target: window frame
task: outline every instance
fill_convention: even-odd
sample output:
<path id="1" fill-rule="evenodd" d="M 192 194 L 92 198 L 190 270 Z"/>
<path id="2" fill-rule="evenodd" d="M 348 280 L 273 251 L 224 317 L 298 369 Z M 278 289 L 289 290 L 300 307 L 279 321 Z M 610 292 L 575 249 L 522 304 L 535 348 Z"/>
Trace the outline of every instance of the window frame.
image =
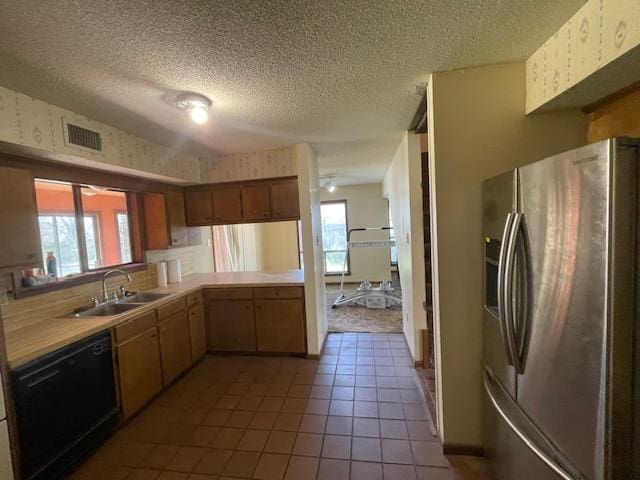
<path id="1" fill-rule="evenodd" d="M 395 234 L 395 227 L 392 222 L 391 215 L 390 202 L 388 202 L 387 213 L 388 211 L 388 225 L 392 228 L 389 231 L 389 241 L 395 241 L 396 245 L 394 246 L 396 247 L 390 245 L 389 249 L 390 259 L 390 267 L 398 267 L 398 255 L 397 242 Z M 396 260 L 394 263 L 392 252 L 395 247 L 396 254 Z"/>
<path id="2" fill-rule="evenodd" d="M 344 204 L 345 220 L 345 234 L 347 245 L 345 252 L 346 252 L 346 271 L 343 271 L 345 276 L 350 276 L 351 274 L 350 252 L 348 247 L 349 237 L 348 203 L 346 199 L 339 200 L 334 200 L 320 201 L 321 205 L 338 204 Z M 333 250 L 325 251 L 324 246 L 324 231 L 323 234 L 323 267 L 325 276 L 342 276 L 343 272 L 327 272 L 326 261 L 326 253 L 342 252 L 342 250 Z M 322 207 L 321 210 L 321 229 L 322 227 Z"/>
<path id="3" fill-rule="evenodd" d="M 93 223 L 98 259 L 101 263 L 101 247 L 102 241 L 99 223 L 99 213 L 89 211 L 85 213 L 82 200 L 82 188 L 90 188 L 88 184 L 73 182 L 63 182 L 36 175 L 34 179 L 34 194 L 36 182 L 48 182 L 68 184 L 72 189 L 74 212 L 66 215 L 75 218 L 76 234 L 78 242 L 78 251 L 80 262 L 80 272 L 62 277 L 52 284 L 64 283 L 68 280 L 75 279 L 90 274 L 100 273 L 110 269 L 133 266 L 143 263 L 134 256 L 135 247 L 133 233 L 132 212 L 130 212 L 131 196 L 137 193 L 127 190 L 99 185 L 106 190 L 124 193 L 127 207 L 126 213 L 128 218 L 129 238 L 129 243 L 132 254 L 132 258 L 130 262 L 119 263 L 110 265 L 103 265 L 90 269 L 88 257 L 84 219 L 88 216 L 95 218 Z M 120 243 L 119 228 L 117 234 Z M 117 213 L 125 213 L 122 209 Z M 122 261 L 119 250 L 118 255 Z"/>

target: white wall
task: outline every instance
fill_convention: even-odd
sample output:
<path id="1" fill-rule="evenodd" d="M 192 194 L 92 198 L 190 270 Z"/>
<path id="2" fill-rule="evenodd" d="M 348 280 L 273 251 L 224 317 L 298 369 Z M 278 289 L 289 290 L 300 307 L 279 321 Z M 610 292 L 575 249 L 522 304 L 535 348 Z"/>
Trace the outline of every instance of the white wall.
<path id="1" fill-rule="evenodd" d="M 320 201 L 327 201 L 346 200 L 348 228 L 388 226 L 388 202 L 383 196 L 381 183 L 341 186 L 332 193 L 323 188 L 320 192 Z M 350 275 L 345 275 L 345 282 L 360 282 L 364 280 L 379 281 L 390 279 L 390 253 L 389 248 L 361 248 L 351 250 L 350 259 Z M 385 231 L 377 232 L 363 232 L 354 234 L 353 240 L 388 240 L 389 234 Z M 329 275 L 324 277 L 326 282 L 340 282 L 341 276 Z"/>
<path id="2" fill-rule="evenodd" d="M 280 271 L 300 268 L 299 264 L 298 247 L 298 233 L 296 221 L 288 221 L 284 222 L 269 222 L 256 224 L 258 234 L 257 238 L 260 243 L 260 269 L 264 271 Z"/>
<path id="3" fill-rule="evenodd" d="M 446 445 L 481 446 L 482 370 L 482 277 L 483 247 L 481 227 L 481 181 L 500 173 L 586 143 L 584 114 L 576 110 L 529 116 L 524 115 L 525 93 L 525 64 L 502 64 L 432 74 L 428 88 L 429 157 L 432 235 L 432 254 L 434 297 L 434 322 L 440 432 Z"/>
<path id="4" fill-rule="evenodd" d="M 181 266 L 181 272 L 183 276 L 193 273 L 208 273 L 214 271 L 214 267 L 213 250 L 211 245 L 212 239 L 212 234 L 211 227 L 199 227 L 201 230 L 201 236 L 202 240 L 200 245 L 163 250 L 149 251 L 145 252 L 147 262 L 152 263 L 173 259 L 179 259 Z"/>
<path id="5" fill-rule="evenodd" d="M 302 233 L 305 287 L 305 303 L 307 326 L 308 348 L 309 354 L 315 355 L 319 353 L 324 343 L 328 327 L 326 313 L 326 304 L 322 252 L 322 235 L 320 213 L 319 184 L 319 176 L 317 156 L 308 144 L 296 144 L 295 151 L 299 190 L 300 216 L 302 227 Z"/>
<path id="6" fill-rule="evenodd" d="M 384 178 L 383 185 L 384 196 L 388 198 L 398 252 L 398 268 L 402 289 L 403 311 L 403 331 L 412 354 L 416 361 L 422 361 L 422 351 L 420 330 L 426 329 L 426 313 L 422 304 L 426 300 L 422 206 L 421 167 L 420 140 L 418 135 L 406 133 L 403 138 Z"/>

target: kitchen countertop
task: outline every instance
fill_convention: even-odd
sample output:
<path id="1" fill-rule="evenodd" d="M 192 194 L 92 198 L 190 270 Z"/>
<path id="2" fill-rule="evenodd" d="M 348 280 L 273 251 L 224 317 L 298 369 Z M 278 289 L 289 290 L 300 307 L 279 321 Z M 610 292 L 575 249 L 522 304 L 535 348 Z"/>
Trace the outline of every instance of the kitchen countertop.
<path id="1" fill-rule="evenodd" d="M 205 288 L 252 287 L 275 286 L 304 286 L 304 275 L 302 270 L 291 270 L 283 272 L 229 272 L 194 274 L 184 277 L 180 283 L 171 284 L 166 287 L 146 290 L 155 293 L 165 293 L 169 295 L 159 300 L 144 305 L 121 314 L 107 317 L 62 317 L 45 319 L 37 324 L 6 333 L 5 340 L 9 367 L 14 368 L 60 348 L 98 332 L 111 328 L 131 318 L 154 309 L 192 292 Z"/>

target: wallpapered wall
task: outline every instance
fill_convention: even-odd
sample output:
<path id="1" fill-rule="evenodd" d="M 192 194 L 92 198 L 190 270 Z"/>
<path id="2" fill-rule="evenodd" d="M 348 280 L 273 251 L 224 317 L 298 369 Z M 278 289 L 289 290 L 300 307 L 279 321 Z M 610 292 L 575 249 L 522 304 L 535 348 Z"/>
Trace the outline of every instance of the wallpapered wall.
<path id="1" fill-rule="evenodd" d="M 143 172 L 185 182 L 200 182 L 200 162 L 197 157 L 148 141 L 110 126 L 76 114 L 72 112 L 0 86 L 0 141 L 32 148 L 59 155 L 61 160 L 75 161 L 73 163 L 135 174 Z M 63 119 L 79 126 L 99 132 L 102 138 L 103 146 L 103 153 L 94 152 L 65 145 L 63 130 Z"/>
<path id="2" fill-rule="evenodd" d="M 201 160 L 202 183 L 226 182 L 232 181 L 274 177 L 293 176 L 297 174 L 294 146 L 277 149 L 246 153 L 225 155 Z"/>
<path id="3" fill-rule="evenodd" d="M 590 0 L 526 61 L 526 80 L 527 84 L 526 105 L 526 112 L 530 113 L 580 82 L 598 70 L 640 44 L 640 0 Z"/>

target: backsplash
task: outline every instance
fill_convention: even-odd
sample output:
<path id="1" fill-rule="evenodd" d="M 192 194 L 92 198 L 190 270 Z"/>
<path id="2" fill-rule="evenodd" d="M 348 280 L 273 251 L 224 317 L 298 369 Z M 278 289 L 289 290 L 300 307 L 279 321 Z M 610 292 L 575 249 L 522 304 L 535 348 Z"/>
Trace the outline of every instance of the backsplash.
<path id="1" fill-rule="evenodd" d="M 135 175 L 144 172 L 163 179 L 197 183 L 200 182 L 200 158 L 146 140 L 113 127 L 76 114 L 72 112 L 0 86 L 0 141 L 38 149 L 65 162 Z M 101 133 L 103 152 L 94 152 L 85 148 L 81 149 L 67 146 L 64 139 L 63 119 L 77 125 Z"/>
<path id="2" fill-rule="evenodd" d="M 297 175 L 294 147 L 238 154 L 233 154 L 201 159 L 202 183 L 226 182 L 265 178 L 292 176 Z"/>
<path id="3" fill-rule="evenodd" d="M 90 297 L 101 295 L 103 282 L 99 281 L 20 299 L 9 298 L 8 302 L 0 307 L 5 332 L 9 332 L 38 323 L 45 319 L 61 316 L 70 312 L 77 308 L 90 305 Z M 126 285 L 127 289 L 138 291 L 152 288 L 156 286 L 155 268 L 151 265 L 146 270 L 131 273 L 132 282 Z M 115 290 L 124 280 L 120 277 L 116 277 L 106 281 L 109 291 Z M 0 280 L 0 285 L 6 286 L 4 280 Z"/>

